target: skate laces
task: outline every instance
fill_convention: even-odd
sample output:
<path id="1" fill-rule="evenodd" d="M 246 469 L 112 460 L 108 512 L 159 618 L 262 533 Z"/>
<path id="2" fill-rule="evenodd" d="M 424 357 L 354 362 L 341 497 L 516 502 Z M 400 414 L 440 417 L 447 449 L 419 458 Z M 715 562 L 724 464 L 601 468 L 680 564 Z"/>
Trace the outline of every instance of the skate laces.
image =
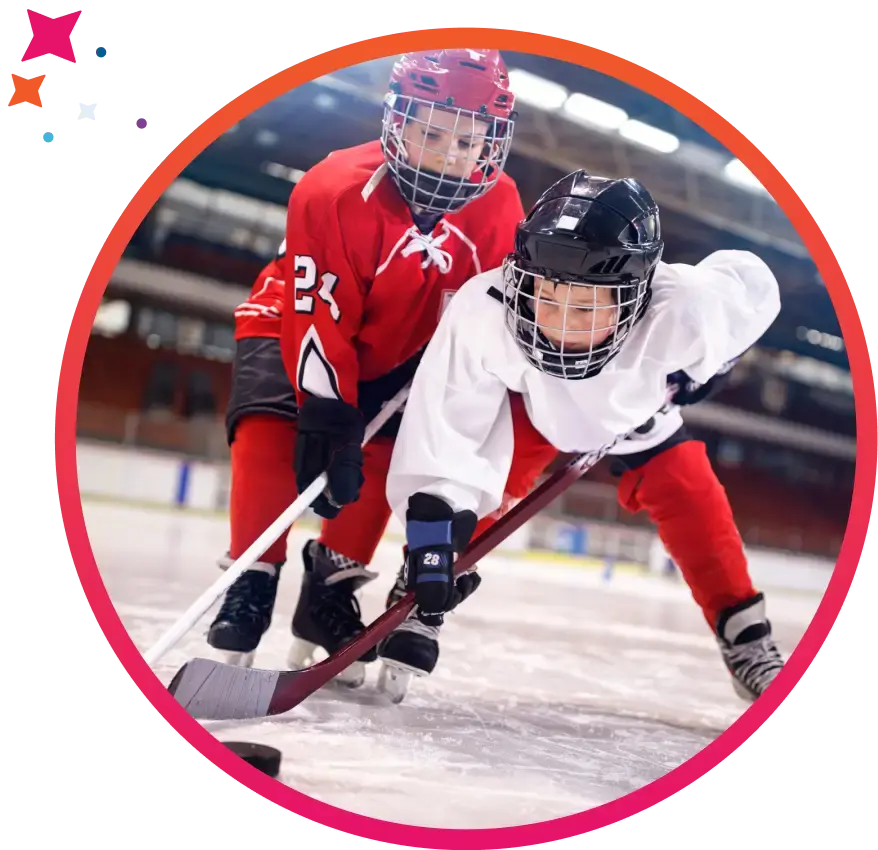
<path id="1" fill-rule="evenodd" d="M 310 555 L 315 574 L 319 576 L 322 582 L 327 586 L 350 580 L 354 592 L 378 576 L 377 572 L 368 570 L 364 564 L 335 551 L 316 541 L 312 541 L 310 548 Z"/>
<path id="2" fill-rule="evenodd" d="M 723 650 L 729 666 L 733 668 L 735 675 L 750 687 L 760 692 L 772 681 L 783 666 L 783 659 L 770 635 L 735 646 L 724 644 Z"/>
<path id="3" fill-rule="evenodd" d="M 354 636 L 363 630 L 360 606 L 353 592 L 353 586 L 350 582 L 344 583 L 337 579 L 331 583 L 315 583 L 314 589 L 313 616 L 336 637 L 345 638 Z"/>
<path id="4" fill-rule="evenodd" d="M 385 605 L 386 608 L 389 608 L 401 600 L 406 595 L 407 591 L 404 574 L 404 567 L 399 571 L 393 584 L 389 592 Z"/>
<path id="5" fill-rule="evenodd" d="M 277 582 L 277 577 L 264 571 L 248 570 L 237 579 L 228 590 L 219 615 L 224 619 L 239 620 L 243 615 L 259 622 L 273 606 Z"/>

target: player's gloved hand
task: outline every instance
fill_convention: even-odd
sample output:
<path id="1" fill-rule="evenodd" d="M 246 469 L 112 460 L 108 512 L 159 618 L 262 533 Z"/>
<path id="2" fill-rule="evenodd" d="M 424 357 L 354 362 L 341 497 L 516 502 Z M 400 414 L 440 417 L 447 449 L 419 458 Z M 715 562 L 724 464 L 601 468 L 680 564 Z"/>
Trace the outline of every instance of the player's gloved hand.
<path id="1" fill-rule="evenodd" d="M 312 504 L 314 512 L 327 519 L 334 519 L 345 505 L 357 501 L 364 481 L 362 443 L 365 432 L 364 418 L 359 410 L 340 400 L 307 397 L 299 410 L 297 426 L 298 431 L 295 448 L 295 469 L 297 488 L 300 493 L 323 472 L 327 472 L 328 486 Z"/>
<path id="2" fill-rule="evenodd" d="M 702 384 L 695 381 L 684 371 L 678 371 L 668 376 L 668 386 L 672 393 L 669 400 L 679 406 L 685 406 L 695 404 L 705 400 L 714 394 L 727 380 L 729 373 L 739 358 L 735 358 L 724 365 L 720 371 L 706 382 Z"/>
<path id="3" fill-rule="evenodd" d="M 415 601 L 418 609 L 417 616 L 428 625 L 440 626 L 444 619 L 444 613 L 452 610 L 478 588 L 482 578 L 475 572 L 468 572 L 454 580 L 453 569 L 455 556 L 463 551 L 469 543 L 477 523 L 477 516 L 471 511 L 454 512 L 444 500 L 431 495 L 418 493 L 410 498 L 406 518 L 406 588 L 415 593 Z"/>

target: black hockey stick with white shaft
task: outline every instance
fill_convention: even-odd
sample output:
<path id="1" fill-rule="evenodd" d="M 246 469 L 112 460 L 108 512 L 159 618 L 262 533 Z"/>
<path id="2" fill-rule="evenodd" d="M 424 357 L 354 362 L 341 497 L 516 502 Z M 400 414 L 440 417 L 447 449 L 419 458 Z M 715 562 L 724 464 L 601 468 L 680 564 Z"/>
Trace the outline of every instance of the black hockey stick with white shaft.
<path id="1" fill-rule="evenodd" d="M 188 633 L 206 612 L 237 579 L 242 574 L 253 566 L 268 548 L 300 517 L 327 486 L 328 482 L 327 474 L 323 471 L 285 510 L 228 568 L 216 582 L 206 590 L 144 656 L 148 664 L 153 665 Z M 411 386 L 407 385 L 386 403 L 366 427 L 362 445 L 366 445 L 404 404 Z"/>
<path id="2" fill-rule="evenodd" d="M 325 660 L 301 670 L 285 671 L 240 667 L 200 658 L 189 661 L 177 673 L 167 689 L 195 719 L 249 719 L 277 715 L 291 710 L 360 658 L 404 621 L 414 607 L 414 594 L 410 592 L 380 616 L 354 639 Z M 599 462 L 616 445 L 629 437 L 633 431 L 619 437 L 603 448 L 576 456 L 559 469 L 470 544 L 455 564 L 455 574 L 459 575 L 471 568 Z"/>

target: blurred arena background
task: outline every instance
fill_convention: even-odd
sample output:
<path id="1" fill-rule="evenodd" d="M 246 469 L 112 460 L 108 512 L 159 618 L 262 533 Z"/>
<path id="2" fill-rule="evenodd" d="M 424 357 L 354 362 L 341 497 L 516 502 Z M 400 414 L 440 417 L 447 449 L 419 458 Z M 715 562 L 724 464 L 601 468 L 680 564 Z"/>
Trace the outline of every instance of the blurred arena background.
<path id="1" fill-rule="evenodd" d="M 713 138 L 672 108 L 618 81 L 580 67 L 527 54 L 504 53 L 520 111 L 507 170 L 519 185 L 525 209 L 556 179 L 580 166 L 606 176 L 637 176 L 661 204 L 667 262 L 697 262 L 716 248 L 754 250 L 772 267 L 782 287 L 783 311 L 767 335 L 735 368 L 729 385 L 709 402 L 685 410 L 686 421 L 704 442 L 732 503 L 748 551 L 755 580 L 805 590 L 823 590 L 839 550 L 850 506 L 855 464 L 854 400 L 846 350 L 830 299 L 810 256 L 784 214 L 749 171 Z M 388 58 L 352 67 L 293 90 L 244 119 L 196 158 L 166 191 L 139 228 L 115 270 L 95 321 L 82 375 L 78 421 L 79 473 L 83 499 L 105 499 L 189 510 L 225 511 L 228 490 L 228 454 L 223 425 L 234 347 L 232 314 L 284 237 L 286 206 L 290 191 L 304 172 L 331 151 L 378 138 L 382 103 L 392 59 Z M 607 460 L 527 527 L 514 546 L 543 558 L 551 552 L 585 563 L 661 571 L 668 566 L 651 526 L 617 506 L 614 480 Z"/>

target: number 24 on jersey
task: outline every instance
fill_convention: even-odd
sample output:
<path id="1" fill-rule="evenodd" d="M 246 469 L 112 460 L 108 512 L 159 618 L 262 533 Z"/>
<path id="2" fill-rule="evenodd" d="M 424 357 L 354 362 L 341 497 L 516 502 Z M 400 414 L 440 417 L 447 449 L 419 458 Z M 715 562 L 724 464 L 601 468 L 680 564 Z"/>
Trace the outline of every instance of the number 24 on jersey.
<path id="1" fill-rule="evenodd" d="M 296 255 L 294 261 L 295 285 L 295 296 L 294 305 L 296 312 L 313 315 L 315 303 L 313 294 L 318 285 L 318 272 L 316 264 L 312 257 L 305 255 Z M 339 307 L 333 296 L 333 291 L 338 282 L 338 277 L 330 272 L 324 272 L 319 279 L 320 286 L 316 294 L 321 300 L 329 306 L 331 316 L 335 322 L 339 321 L 341 314 Z"/>

